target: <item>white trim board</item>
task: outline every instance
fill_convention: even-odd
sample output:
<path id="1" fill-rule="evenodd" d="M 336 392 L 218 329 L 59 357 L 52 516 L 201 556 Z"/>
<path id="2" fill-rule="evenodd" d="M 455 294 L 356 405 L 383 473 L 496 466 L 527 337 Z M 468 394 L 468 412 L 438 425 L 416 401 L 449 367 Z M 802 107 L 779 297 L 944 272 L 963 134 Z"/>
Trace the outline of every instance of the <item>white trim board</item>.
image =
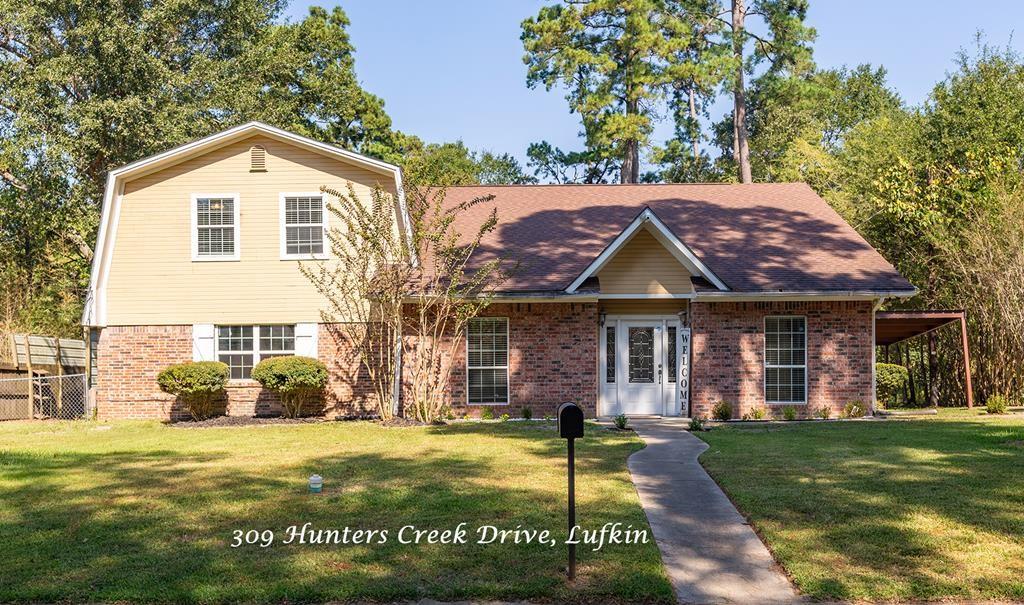
<path id="1" fill-rule="evenodd" d="M 105 326 L 107 322 L 106 296 L 110 265 L 116 238 L 124 184 L 128 180 L 178 163 L 239 140 L 259 134 L 331 157 L 350 162 L 393 179 L 396 187 L 397 195 L 396 221 L 406 234 L 412 263 L 417 265 L 416 251 L 412 249 L 411 225 L 402 182 L 401 169 L 397 166 L 259 122 L 252 121 L 120 167 L 109 172 L 102 203 L 101 217 L 90 275 L 89 285 L 81 322 L 87 326 Z"/>
<path id="2" fill-rule="evenodd" d="M 674 235 L 671 231 L 654 213 L 650 208 L 645 208 L 568 287 L 565 292 L 574 293 L 589 278 L 597 273 L 638 233 L 641 228 L 648 227 L 652 235 L 693 275 L 703 277 L 722 291 L 730 290 L 696 255 L 693 251 Z"/>

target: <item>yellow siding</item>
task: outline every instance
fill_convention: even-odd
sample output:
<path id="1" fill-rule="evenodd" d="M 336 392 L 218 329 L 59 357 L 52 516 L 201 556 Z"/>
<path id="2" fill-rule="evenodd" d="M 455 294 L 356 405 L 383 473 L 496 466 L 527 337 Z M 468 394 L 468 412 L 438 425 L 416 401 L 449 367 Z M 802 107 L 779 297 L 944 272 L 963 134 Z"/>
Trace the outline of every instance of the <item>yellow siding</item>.
<path id="1" fill-rule="evenodd" d="M 635 235 L 598 273 L 601 294 L 684 294 L 693 292 L 690 273 L 645 227 Z"/>
<path id="2" fill-rule="evenodd" d="M 223 323 L 293 323 L 319 320 L 323 300 L 299 269 L 299 260 L 280 260 L 279 194 L 283 192 L 315 192 L 323 185 L 344 191 L 351 182 L 359 196 L 368 200 L 376 183 L 394 195 L 396 183 L 389 177 L 264 136 L 254 136 L 134 180 L 125 185 L 107 289 L 108 325 Z M 240 261 L 191 261 L 191 195 L 207 193 L 238 193 L 240 213 Z M 267 172 L 250 172 L 249 147 L 258 144 L 265 147 Z"/>
<path id="3" fill-rule="evenodd" d="M 628 299 L 621 300 L 601 300 L 600 305 L 600 311 L 610 315 L 642 315 L 646 314 L 659 315 L 671 315 L 688 309 L 688 299 L 665 299 L 661 300 L 643 299 L 632 300 Z"/>

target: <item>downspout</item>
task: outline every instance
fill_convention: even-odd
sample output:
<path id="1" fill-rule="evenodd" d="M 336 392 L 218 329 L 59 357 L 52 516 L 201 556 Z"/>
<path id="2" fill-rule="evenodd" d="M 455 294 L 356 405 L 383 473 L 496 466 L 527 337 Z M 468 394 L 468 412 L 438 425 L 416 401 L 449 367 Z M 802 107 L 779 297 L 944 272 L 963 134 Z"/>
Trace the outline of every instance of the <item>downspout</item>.
<path id="1" fill-rule="evenodd" d="M 871 371 L 872 383 L 871 396 L 872 400 L 869 405 L 870 412 L 873 416 L 877 402 L 877 386 L 876 357 L 877 353 L 876 338 L 876 313 L 885 301 L 885 297 L 879 297 L 873 306 L 872 311 L 871 351 Z"/>

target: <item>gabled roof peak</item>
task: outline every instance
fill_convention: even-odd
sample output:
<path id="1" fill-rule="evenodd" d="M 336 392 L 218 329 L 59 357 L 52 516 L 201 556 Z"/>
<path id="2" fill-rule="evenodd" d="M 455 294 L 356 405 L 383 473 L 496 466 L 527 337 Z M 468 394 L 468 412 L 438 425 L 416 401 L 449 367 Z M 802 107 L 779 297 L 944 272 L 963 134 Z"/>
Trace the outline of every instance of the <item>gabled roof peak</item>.
<path id="1" fill-rule="evenodd" d="M 617 254 L 624 248 L 641 229 L 646 228 L 692 275 L 704 278 L 721 291 L 728 291 L 726 284 L 707 267 L 688 246 L 681 241 L 656 214 L 648 205 L 634 219 L 570 285 L 565 292 L 572 294 L 589 278 L 596 274 Z"/>

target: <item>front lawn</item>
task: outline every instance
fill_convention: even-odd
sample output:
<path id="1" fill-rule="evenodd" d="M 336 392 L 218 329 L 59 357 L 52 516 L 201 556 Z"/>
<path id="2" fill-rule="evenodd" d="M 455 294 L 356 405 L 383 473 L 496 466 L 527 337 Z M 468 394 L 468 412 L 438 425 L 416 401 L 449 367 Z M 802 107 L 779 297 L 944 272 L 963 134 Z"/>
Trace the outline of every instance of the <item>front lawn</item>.
<path id="1" fill-rule="evenodd" d="M 446 529 L 467 521 L 470 531 L 482 524 L 552 530 L 560 541 L 565 537 L 565 446 L 548 423 L 461 424 L 444 427 L 385 428 L 364 422 L 234 428 L 179 428 L 144 422 L 101 423 L 0 422 L 0 601 L 75 602 L 220 602 L 443 599 L 513 599 L 671 601 L 672 594 L 655 544 L 607 546 L 596 554 L 581 546 L 579 577 L 574 587 L 564 581 L 565 546 L 503 544 L 467 545 L 401 545 L 393 538 L 402 525 Z M 592 426 L 577 448 L 579 523 L 589 529 L 610 521 L 648 528 L 625 466 L 627 456 L 642 446 L 637 437 Z M 337 546 L 281 545 L 287 527 L 308 522 L 318 529 L 389 529 L 392 538 L 384 545 Z M 234 529 L 275 529 L 278 542 L 269 548 L 230 548 Z M 306 478 L 316 472 L 326 479 L 323 496 L 306 494 Z"/>
<path id="2" fill-rule="evenodd" d="M 974 413 L 944 411 L 937 417 L 877 422 L 809 422 L 746 426 L 729 426 L 698 435 L 711 445 L 700 460 L 749 519 L 802 591 L 815 598 L 890 600 L 958 598 L 1024 600 L 1024 415 L 988 417 Z"/>

